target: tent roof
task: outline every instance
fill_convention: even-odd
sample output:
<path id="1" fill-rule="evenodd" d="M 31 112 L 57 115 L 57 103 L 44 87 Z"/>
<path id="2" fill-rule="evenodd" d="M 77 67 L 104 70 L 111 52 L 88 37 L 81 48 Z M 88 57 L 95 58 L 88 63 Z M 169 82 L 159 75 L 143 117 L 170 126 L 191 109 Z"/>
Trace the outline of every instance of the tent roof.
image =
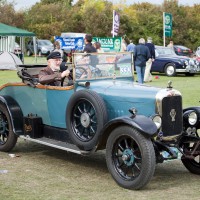
<path id="1" fill-rule="evenodd" d="M 35 36 L 35 33 L 26 31 L 26 30 L 21 29 L 11 26 L 1 23 L 0 24 L 0 36 Z"/>

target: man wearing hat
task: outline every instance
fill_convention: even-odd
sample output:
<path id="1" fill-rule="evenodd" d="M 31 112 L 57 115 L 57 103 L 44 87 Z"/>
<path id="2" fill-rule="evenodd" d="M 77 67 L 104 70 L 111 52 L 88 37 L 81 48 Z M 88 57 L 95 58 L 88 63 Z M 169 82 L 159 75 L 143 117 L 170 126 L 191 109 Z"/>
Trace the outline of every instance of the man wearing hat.
<path id="1" fill-rule="evenodd" d="M 39 74 L 39 81 L 41 84 L 55 86 L 61 86 L 61 81 L 64 77 L 68 77 L 70 73 L 69 69 L 62 72 L 60 72 L 60 65 L 62 61 L 60 52 L 51 52 L 47 57 L 47 64 L 48 66 L 40 71 Z"/>

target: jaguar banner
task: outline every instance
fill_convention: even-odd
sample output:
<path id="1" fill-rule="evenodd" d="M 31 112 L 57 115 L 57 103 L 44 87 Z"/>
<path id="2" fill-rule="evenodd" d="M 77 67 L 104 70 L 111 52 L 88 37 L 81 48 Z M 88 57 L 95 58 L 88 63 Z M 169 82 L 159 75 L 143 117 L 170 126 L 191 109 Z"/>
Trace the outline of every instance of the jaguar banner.
<path id="1" fill-rule="evenodd" d="M 99 42 L 101 44 L 101 48 L 106 52 L 119 52 L 121 48 L 121 43 L 122 41 L 121 37 L 113 37 L 115 38 L 109 37 L 93 37 L 93 42 L 92 40 L 93 44 L 95 42 Z"/>
<path id="2" fill-rule="evenodd" d="M 164 32 L 165 37 L 172 37 L 172 14 L 168 13 L 163 12 L 165 13 L 163 13 L 163 18 Z"/>

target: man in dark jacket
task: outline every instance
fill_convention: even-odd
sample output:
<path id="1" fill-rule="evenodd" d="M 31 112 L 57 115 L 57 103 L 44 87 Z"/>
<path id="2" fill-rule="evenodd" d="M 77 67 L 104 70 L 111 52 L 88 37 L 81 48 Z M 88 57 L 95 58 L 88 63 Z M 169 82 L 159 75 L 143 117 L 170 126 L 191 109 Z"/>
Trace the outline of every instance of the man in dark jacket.
<path id="1" fill-rule="evenodd" d="M 144 82 L 151 82 L 152 80 L 152 76 L 150 72 L 152 64 L 152 63 L 155 59 L 155 46 L 152 42 L 152 38 L 150 37 L 147 38 L 147 43 L 144 45 L 147 46 L 149 49 L 151 58 L 147 61 L 145 71 L 144 78 Z"/>
<path id="2" fill-rule="evenodd" d="M 134 59 L 134 63 L 136 70 L 137 74 L 138 82 L 139 83 L 143 84 L 144 80 L 144 76 L 147 59 L 148 61 L 151 56 L 150 57 L 150 53 L 148 47 L 145 46 L 145 42 L 144 38 L 140 38 L 139 40 L 139 44 L 138 45 L 137 44 L 135 48 Z"/>
<path id="3" fill-rule="evenodd" d="M 84 42 L 85 40 L 85 47 L 83 51 L 87 53 L 92 53 L 97 52 L 96 48 L 92 45 L 92 35 L 90 34 L 86 34 L 85 37 Z"/>
<path id="4" fill-rule="evenodd" d="M 68 69 L 62 72 L 60 72 L 60 65 L 62 61 L 60 52 L 52 52 L 47 56 L 47 60 L 48 66 L 43 69 L 39 72 L 39 81 L 41 84 L 55 86 L 61 86 L 61 80 L 64 78 L 69 76 L 70 72 Z"/>
<path id="5" fill-rule="evenodd" d="M 83 51 L 86 53 L 89 53 L 88 57 L 89 57 L 90 60 L 89 65 L 91 71 L 94 70 L 96 70 L 96 65 L 97 65 L 99 61 L 97 55 L 90 55 L 90 53 L 95 53 L 97 52 L 97 50 L 92 44 L 92 35 L 90 34 L 86 34 L 85 37 L 85 47 Z M 92 73 L 88 71 L 89 75 L 90 74 Z"/>

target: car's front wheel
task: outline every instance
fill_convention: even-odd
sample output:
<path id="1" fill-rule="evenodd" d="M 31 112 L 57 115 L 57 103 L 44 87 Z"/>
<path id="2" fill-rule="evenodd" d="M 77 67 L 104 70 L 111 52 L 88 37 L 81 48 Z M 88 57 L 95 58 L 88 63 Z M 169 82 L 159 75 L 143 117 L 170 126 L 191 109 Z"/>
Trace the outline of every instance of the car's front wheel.
<path id="1" fill-rule="evenodd" d="M 41 57 L 42 55 L 42 53 L 39 49 L 38 54 L 38 56 Z"/>
<path id="2" fill-rule="evenodd" d="M 155 157 L 155 152 L 151 140 L 146 138 L 142 135 L 135 129 L 132 127 L 126 126 L 122 126 L 113 130 L 110 135 L 107 142 L 106 147 L 106 160 L 108 168 L 112 176 L 117 183 L 122 187 L 129 189 L 140 189 L 144 187 L 151 179 L 154 173 L 155 169 L 156 162 Z"/>
<path id="3" fill-rule="evenodd" d="M 4 104 L 0 103 L 0 151 L 8 152 L 8 151 L 12 150 L 12 149 L 15 145 L 17 141 L 17 137 L 14 133 L 12 129 L 11 121 L 8 110 Z"/>
<path id="4" fill-rule="evenodd" d="M 165 70 L 164 70 L 166 75 L 169 76 L 176 76 L 176 69 L 173 63 L 170 63 L 165 66 Z"/>
<path id="5" fill-rule="evenodd" d="M 30 50 L 27 50 L 27 56 L 31 56 L 32 54 Z"/>

